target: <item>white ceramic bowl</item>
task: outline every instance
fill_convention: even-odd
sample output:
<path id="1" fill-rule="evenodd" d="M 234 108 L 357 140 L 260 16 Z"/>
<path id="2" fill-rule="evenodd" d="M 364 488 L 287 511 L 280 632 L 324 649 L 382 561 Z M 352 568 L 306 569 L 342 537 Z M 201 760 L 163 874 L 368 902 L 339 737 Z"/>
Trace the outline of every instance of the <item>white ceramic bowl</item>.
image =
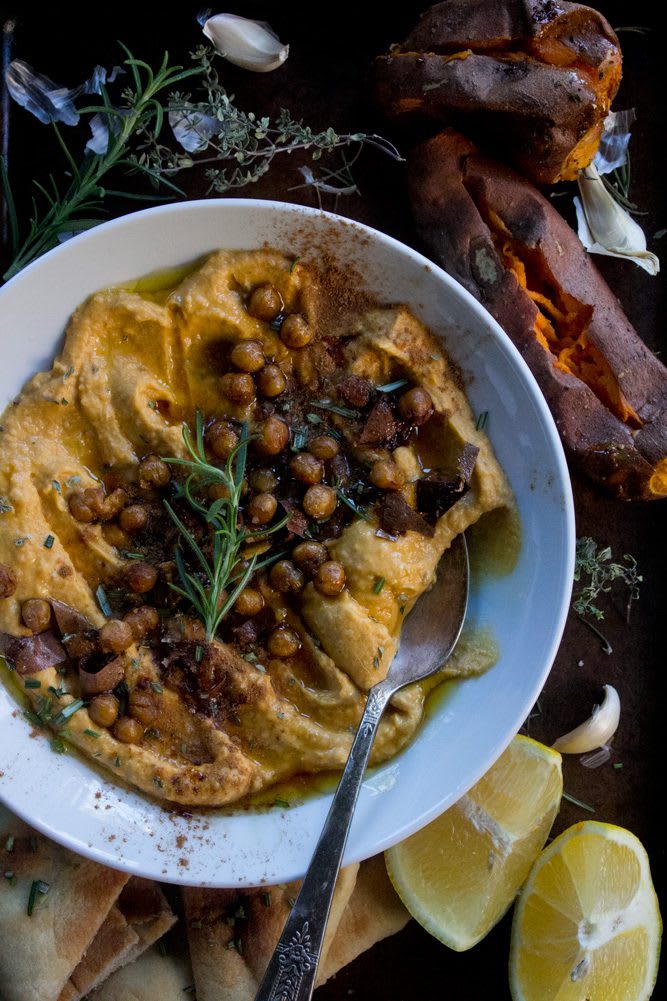
<path id="1" fill-rule="evenodd" d="M 489 412 L 488 431 L 514 490 L 520 510 L 523 544 L 517 567 L 508 577 L 475 581 L 468 614 L 493 632 L 502 651 L 498 664 L 483 677 L 462 683 L 425 721 L 411 745 L 364 781 L 346 851 L 345 863 L 365 858 L 407 837 L 456 801 L 493 763 L 523 723 L 541 689 L 556 654 L 569 604 L 574 560 L 574 518 L 569 477 L 558 435 L 539 388 L 515 348 L 488 313 L 454 280 L 422 256 L 384 234 L 329 214 L 284 203 L 232 199 L 173 204 L 122 217 L 81 235 L 32 264 L 0 291 L 0 345 L 4 362 L 0 374 L 0 413 L 34 372 L 49 367 L 70 313 L 88 294 L 104 286 L 186 262 L 216 248 L 250 249 L 269 243 L 294 254 L 311 255 L 320 248 L 357 267 L 369 290 L 382 301 L 407 303 L 444 340 L 447 350 L 463 371 L 473 409 Z M 259 813 L 180 815 L 116 785 L 74 756 L 52 754 L 47 739 L 34 738 L 10 694 L 0 685 L 0 800 L 32 825 L 77 852 L 114 867 L 166 881 L 227 886 L 287 881 L 303 874 L 329 806 L 330 794 L 316 795 L 298 806 Z"/>

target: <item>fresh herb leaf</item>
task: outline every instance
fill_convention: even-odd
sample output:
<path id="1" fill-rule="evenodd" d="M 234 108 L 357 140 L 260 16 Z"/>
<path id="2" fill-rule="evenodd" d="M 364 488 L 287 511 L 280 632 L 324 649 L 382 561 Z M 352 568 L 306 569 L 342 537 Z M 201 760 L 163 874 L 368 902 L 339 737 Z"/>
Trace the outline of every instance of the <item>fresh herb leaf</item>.
<path id="1" fill-rule="evenodd" d="M 384 587 L 386 582 L 384 577 L 376 577 L 375 582 L 373 587 L 373 591 L 376 595 L 381 593 Z"/>
<path id="2" fill-rule="evenodd" d="M 41 682 L 37 679 L 24 679 L 24 688 L 29 689 L 41 689 Z"/>
<path id="3" fill-rule="evenodd" d="M 318 401 L 311 401 L 310 406 L 320 409 L 345 417 L 355 419 L 359 417 L 358 411 L 335 404 L 334 404 L 327 400 L 322 400 Z"/>
<path id="4" fill-rule="evenodd" d="M 479 415 L 475 426 L 477 431 L 485 429 L 487 424 L 489 415 L 488 411 L 482 411 Z"/>
<path id="5" fill-rule="evenodd" d="M 98 738 L 101 736 L 100 733 L 95 731 L 90 728 L 85 728 L 83 732 L 86 735 L 93 738 Z"/>
<path id="6" fill-rule="evenodd" d="M 50 888 L 49 884 L 42 880 L 34 880 L 31 885 L 28 902 L 27 911 L 28 916 L 32 916 L 35 907 L 40 896 L 42 897 L 49 893 Z"/>
<path id="7" fill-rule="evenodd" d="M 43 544 L 44 548 L 49 549 L 53 547 L 55 541 L 55 537 L 49 533 L 45 539 Z"/>
<path id="8" fill-rule="evenodd" d="M 108 618 L 112 617 L 112 612 L 105 589 L 101 583 L 96 589 L 95 593 L 99 607 L 104 615 Z"/>
<path id="9" fill-rule="evenodd" d="M 571 795 L 564 791 L 562 794 L 562 798 L 575 805 L 589 812 L 594 813 L 596 812 L 594 807 L 587 803 Z"/>
<path id="10" fill-rule="evenodd" d="M 390 393 L 408 384 L 407 379 L 399 379 L 392 382 L 375 387 L 378 392 L 386 393 Z"/>
<path id="11" fill-rule="evenodd" d="M 600 595 L 611 591 L 614 582 L 619 581 L 624 584 L 628 590 L 626 609 L 626 617 L 628 621 L 632 602 L 638 599 L 643 578 L 638 572 L 636 559 L 630 554 L 624 554 L 621 562 L 613 561 L 611 547 L 600 548 L 590 536 L 577 539 L 574 579 L 580 586 L 573 592 L 573 608 L 581 616 L 589 615 L 598 620 L 604 619 L 604 613 L 596 603 Z"/>

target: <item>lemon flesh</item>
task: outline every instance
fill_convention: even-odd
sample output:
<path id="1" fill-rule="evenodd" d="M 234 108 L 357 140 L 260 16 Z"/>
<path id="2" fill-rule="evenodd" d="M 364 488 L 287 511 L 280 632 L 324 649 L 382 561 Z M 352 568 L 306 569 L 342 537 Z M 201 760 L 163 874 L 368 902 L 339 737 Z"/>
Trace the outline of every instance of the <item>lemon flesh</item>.
<path id="1" fill-rule="evenodd" d="M 573 826 L 556 838 L 538 859 L 523 890 L 514 915 L 510 964 L 510 985 L 514 1001 L 645 1001 L 650 997 L 656 979 L 660 947 L 661 922 L 657 898 L 651 880 L 648 858 L 640 841 L 628 831 L 610 824 L 588 821 Z"/>
<path id="2" fill-rule="evenodd" d="M 389 875 L 406 908 L 432 935 L 457 952 L 469 949 L 484 937 L 509 908 L 545 842 L 560 804 L 562 792 L 561 758 L 557 752 L 524 736 L 517 736 L 493 766 L 465 796 L 443 814 L 421 830 L 384 853 Z"/>

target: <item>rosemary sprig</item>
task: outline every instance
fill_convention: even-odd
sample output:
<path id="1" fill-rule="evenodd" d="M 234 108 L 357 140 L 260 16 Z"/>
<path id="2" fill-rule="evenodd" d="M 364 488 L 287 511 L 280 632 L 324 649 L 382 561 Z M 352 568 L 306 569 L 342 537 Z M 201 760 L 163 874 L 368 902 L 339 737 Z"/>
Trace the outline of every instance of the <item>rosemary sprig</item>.
<path id="1" fill-rule="evenodd" d="M 128 159 L 130 141 L 136 134 L 158 136 L 164 120 L 164 109 L 158 98 L 159 93 L 186 78 L 202 72 L 200 65 L 185 70 L 180 66 L 170 66 L 167 52 L 156 72 L 144 61 L 134 58 L 131 52 L 121 43 L 127 57 L 123 63 L 129 70 L 134 84 L 123 91 L 121 107 L 113 107 L 104 84 L 101 88 L 101 105 L 80 109 L 80 114 L 100 115 L 108 129 L 109 139 L 106 152 L 98 154 L 88 153 L 80 165 L 76 163 L 56 123 L 51 123 L 66 160 L 69 183 L 63 190 L 51 173 L 47 186 L 34 182 L 49 206 L 41 215 L 35 200 L 28 234 L 19 246 L 18 217 L 5 165 L 0 163 L 0 177 L 12 226 L 12 262 L 3 277 L 7 280 L 40 255 L 57 245 L 60 234 L 85 230 L 99 224 L 105 196 L 109 194 L 133 197 L 132 193 L 107 191 L 101 183 L 113 168 L 120 167 L 143 170 L 142 165 Z M 152 179 L 179 194 L 184 194 L 172 182 L 151 172 Z"/>
<path id="2" fill-rule="evenodd" d="M 175 559 L 181 584 L 169 584 L 172 589 L 190 602 L 205 626 L 207 642 L 213 639 L 221 622 L 227 614 L 259 565 L 257 555 L 252 556 L 244 570 L 239 571 L 240 549 L 250 541 L 255 541 L 279 530 L 288 522 L 289 514 L 273 525 L 255 532 L 248 531 L 240 523 L 240 511 L 249 437 L 247 425 L 243 424 L 240 440 L 222 468 L 211 465 L 206 458 L 202 415 L 197 411 L 194 439 L 188 425 L 183 425 L 183 439 L 191 459 L 165 458 L 165 462 L 182 466 L 189 473 L 182 487 L 184 499 L 203 520 L 208 531 L 211 554 L 210 559 L 191 533 L 169 503 L 164 501 L 166 509 L 199 566 L 199 573 L 188 571 L 180 546 L 176 548 Z M 226 495 L 210 503 L 201 499 L 201 494 L 214 484 L 223 485 Z M 264 559 L 262 566 L 271 560 Z"/>

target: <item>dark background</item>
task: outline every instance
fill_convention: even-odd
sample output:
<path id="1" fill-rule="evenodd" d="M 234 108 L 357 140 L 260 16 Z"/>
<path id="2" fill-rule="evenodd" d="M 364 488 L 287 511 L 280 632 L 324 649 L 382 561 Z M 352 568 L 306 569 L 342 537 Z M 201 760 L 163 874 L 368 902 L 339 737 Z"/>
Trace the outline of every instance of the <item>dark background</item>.
<path id="1" fill-rule="evenodd" d="M 595 636 L 572 614 L 555 664 L 537 708 L 523 730 L 548 744 L 588 716 L 605 683 L 613 684 L 621 695 L 622 713 L 611 761 L 597 770 L 583 769 L 577 756 L 563 759 L 565 791 L 591 805 L 593 813 L 564 801 L 553 834 L 585 818 L 612 822 L 631 829 L 647 847 L 659 896 L 665 900 L 665 845 L 657 810 L 664 784 L 663 675 L 666 666 L 661 630 L 664 623 L 665 502 L 627 504 L 606 497 L 573 473 L 578 536 L 590 535 L 620 558 L 625 552 L 635 555 L 645 582 L 628 624 L 625 620 L 625 595 L 621 589 L 605 600 L 603 630 L 613 646 L 612 655 L 605 654 Z M 315 128 L 333 127 L 340 132 L 376 132 L 394 140 L 405 153 L 411 138 L 389 126 L 372 103 L 372 58 L 405 35 L 427 4 L 407 3 L 394 12 L 387 4 L 317 5 L 294 1 L 287 3 L 238 3 L 229 7 L 232 12 L 268 20 L 291 49 L 287 63 L 274 73 L 255 76 L 218 61 L 220 77 L 241 106 L 264 116 L 285 106 Z M 139 57 L 156 64 L 166 48 L 174 62 L 184 62 L 202 39 L 196 16 L 200 5 L 186 2 L 168 15 L 163 4 L 51 5 L 49 10 L 0 5 L 1 20 L 16 15 L 14 54 L 67 87 L 80 83 L 97 63 L 110 67 L 123 59 L 116 40 L 121 39 Z M 453 954 L 413 922 L 399 935 L 374 947 L 318 992 L 322 1001 L 335 1001 L 355 995 L 386 1001 L 418 997 L 425 1001 L 446 996 L 506 1001 L 511 914 L 474 951 Z M 624 31 L 619 34 L 624 53 L 624 80 L 614 108 L 636 107 L 632 144 L 632 198 L 646 214 L 638 217 L 647 235 L 649 248 L 659 254 L 667 248 L 667 240 L 653 237 L 667 225 L 663 192 L 665 171 L 658 145 L 664 129 L 660 41 L 654 7 L 607 1 L 598 5 L 614 27 L 638 24 L 653 29 L 646 34 Z M 322 206 L 363 221 L 418 247 L 408 214 L 402 165 L 368 148 L 355 163 L 353 174 L 361 193 L 337 200 L 325 195 Z M 43 181 L 51 169 L 58 175 L 64 163 L 48 129 L 13 105 L 8 138 L 10 172 L 24 222 L 28 217 L 32 177 Z M 596 262 L 642 337 L 657 352 L 664 351 L 664 282 L 625 262 L 597 257 Z M 296 166 L 309 160 L 282 154 L 262 181 L 232 194 L 317 205 L 316 193 L 304 187 Z M 190 170 L 177 180 L 195 198 L 206 193 L 206 179 Z M 570 219 L 572 184 L 555 203 Z M 87 137 L 77 132 L 62 126 L 74 149 L 80 149 Z M 111 214 L 134 210 L 136 203 L 113 202 Z M 3 344 L 3 362 L 11 363 L 11 345 Z M 142 186 L 134 177 L 125 182 L 133 191 Z M 328 163 L 340 167 L 338 153 Z"/>

